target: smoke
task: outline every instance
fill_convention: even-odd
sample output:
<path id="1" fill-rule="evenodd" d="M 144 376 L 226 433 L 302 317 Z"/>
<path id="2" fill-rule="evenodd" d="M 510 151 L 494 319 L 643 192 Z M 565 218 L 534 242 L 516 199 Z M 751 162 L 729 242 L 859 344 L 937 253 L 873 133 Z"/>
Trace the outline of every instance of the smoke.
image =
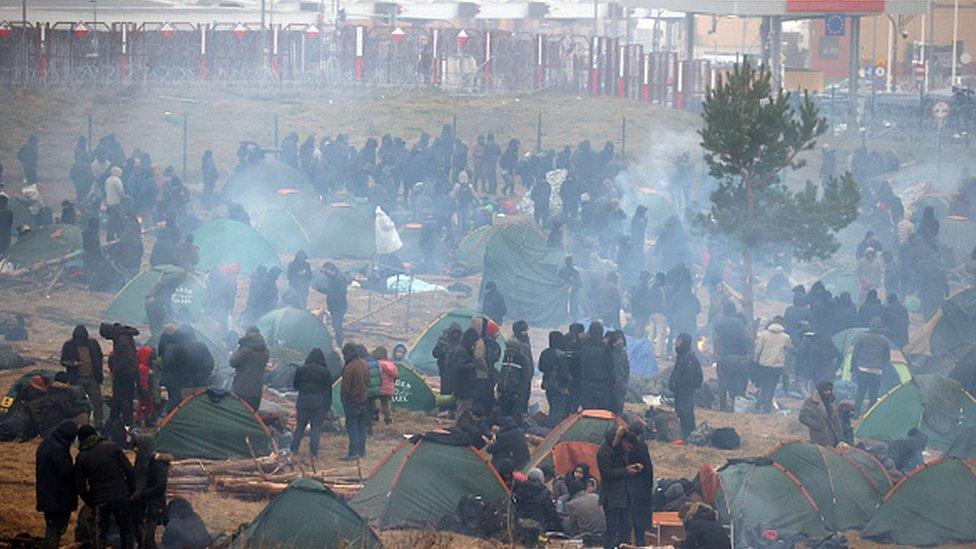
<path id="1" fill-rule="evenodd" d="M 683 213 L 676 210 L 672 201 L 670 184 L 676 161 L 683 154 L 687 153 L 693 163 L 701 157 L 700 137 L 694 131 L 678 131 L 667 129 L 655 131 L 649 140 L 650 145 L 640 152 L 636 160 L 614 177 L 614 185 L 622 197 L 621 206 L 630 216 L 639 204 L 649 208 L 650 227 L 661 226 L 672 213 Z M 660 203 L 665 198 L 671 209 L 666 212 Z"/>

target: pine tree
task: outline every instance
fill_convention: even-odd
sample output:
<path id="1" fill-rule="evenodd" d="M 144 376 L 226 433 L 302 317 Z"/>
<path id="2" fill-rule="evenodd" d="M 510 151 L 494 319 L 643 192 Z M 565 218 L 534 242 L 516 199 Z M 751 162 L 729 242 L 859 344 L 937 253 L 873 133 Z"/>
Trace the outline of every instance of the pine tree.
<path id="1" fill-rule="evenodd" d="M 816 139 L 827 131 L 827 121 L 805 93 L 801 105 L 793 106 L 790 92 L 773 90 L 770 71 L 764 67 L 755 68 L 747 61 L 737 65 L 708 92 L 703 105 L 703 127 L 699 132 L 710 175 L 718 180 L 719 186 L 711 195 L 711 211 L 696 218 L 697 226 L 712 234 L 729 238 L 741 247 L 744 273 L 744 309 L 748 319 L 753 317 L 752 253 L 769 244 L 788 244 L 799 259 L 827 258 L 840 247 L 834 235 L 856 219 L 860 193 L 849 173 L 825 182 L 820 187 L 808 181 L 801 191 L 790 190 L 779 176 L 785 169 L 798 170 L 806 164 L 799 154 L 816 147 Z"/>

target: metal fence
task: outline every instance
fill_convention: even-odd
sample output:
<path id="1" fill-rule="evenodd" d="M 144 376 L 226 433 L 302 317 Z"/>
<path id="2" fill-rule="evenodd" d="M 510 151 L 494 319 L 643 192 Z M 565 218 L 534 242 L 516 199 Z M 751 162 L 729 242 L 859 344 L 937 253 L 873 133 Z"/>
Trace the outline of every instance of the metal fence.
<path id="1" fill-rule="evenodd" d="M 109 87 L 124 83 L 162 85 L 169 83 L 247 83 L 260 86 L 312 85 L 317 86 L 419 89 L 430 88 L 469 93 L 554 91 L 617 96 L 672 106 L 681 106 L 681 95 L 700 96 L 709 82 L 710 63 L 679 61 L 675 52 L 645 52 L 641 45 L 624 43 L 616 38 L 537 33 L 400 26 L 314 25 L 198 24 L 175 22 L 117 23 L 59 22 L 51 24 L 9 25 L 0 37 L 0 87 Z"/>

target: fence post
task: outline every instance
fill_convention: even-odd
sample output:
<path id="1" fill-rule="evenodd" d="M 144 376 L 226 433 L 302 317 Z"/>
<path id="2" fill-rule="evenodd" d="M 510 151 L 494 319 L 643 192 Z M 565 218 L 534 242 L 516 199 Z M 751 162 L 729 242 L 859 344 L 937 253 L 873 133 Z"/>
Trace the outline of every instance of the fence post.
<path id="1" fill-rule="evenodd" d="M 621 143 L 621 159 L 626 158 L 626 148 L 627 126 L 627 121 L 626 117 L 622 117 L 622 126 L 621 130 L 622 134 Z"/>
<path id="2" fill-rule="evenodd" d="M 90 156 L 90 154 L 94 148 L 92 141 L 93 127 L 93 119 L 91 114 L 88 114 L 87 119 L 87 128 L 88 152 Z"/>
<path id="3" fill-rule="evenodd" d="M 279 148 L 279 115 L 275 114 L 273 118 L 273 136 L 275 148 Z"/>
<path id="4" fill-rule="evenodd" d="M 183 117 L 182 140 L 182 178 L 185 182 L 187 178 L 187 164 L 188 142 L 188 113 L 185 112 Z"/>
<path id="5" fill-rule="evenodd" d="M 540 112 L 537 117 L 537 125 L 536 148 L 536 152 L 541 154 L 542 150 L 542 115 Z"/>

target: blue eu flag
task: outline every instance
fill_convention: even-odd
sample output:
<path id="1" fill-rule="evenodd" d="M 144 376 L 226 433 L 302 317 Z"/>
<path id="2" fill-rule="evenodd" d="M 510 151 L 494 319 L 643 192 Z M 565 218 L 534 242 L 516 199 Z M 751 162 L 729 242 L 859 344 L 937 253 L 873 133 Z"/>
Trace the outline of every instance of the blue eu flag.
<path id="1" fill-rule="evenodd" d="M 825 36 L 844 36 L 846 33 L 846 17 L 842 14 L 828 14 L 825 18 Z"/>

